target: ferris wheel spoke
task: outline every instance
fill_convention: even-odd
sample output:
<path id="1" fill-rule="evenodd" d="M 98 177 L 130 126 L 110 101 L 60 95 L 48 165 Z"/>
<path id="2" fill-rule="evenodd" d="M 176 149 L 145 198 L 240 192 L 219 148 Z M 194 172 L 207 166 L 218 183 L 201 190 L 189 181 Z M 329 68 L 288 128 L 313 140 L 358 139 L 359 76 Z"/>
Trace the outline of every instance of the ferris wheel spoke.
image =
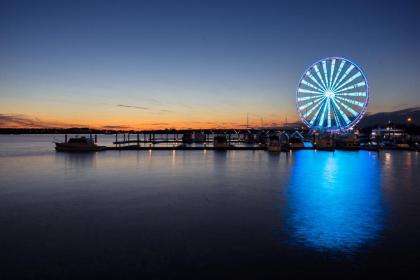
<path id="1" fill-rule="evenodd" d="M 360 97 L 364 97 L 366 96 L 366 92 L 346 92 L 342 93 L 336 93 L 335 96 L 349 96 Z"/>
<path id="2" fill-rule="evenodd" d="M 318 66 L 316 64 L 314 67 L 315 71 L 321 82 L 323 86 L 324 90 L 326 90 L 326 88 L 327 88 L 325 83 L 324 82 L 319 70 Z"/>
<path id="3" fill-rule="evenodd" d="M 332 106 L 331 106 L 333 110 L 334 114 L 334 120 L 337 127 L 342 127 L 339 114 L 338 113 L 333 103 L 332 102 Z"/>
<path id="4" fill-rule="evenodd" d="M 344 66 L 345 62 L 343 59 L 340 64 L 337 72 L 334 78 L 334 82 L 333 80 L 332 85 L 331 87 L 334 88 L 336 82 L 341 73 Z"/>
<path id="5" fill-rule="evenodd" d="M 306 74 L 309 78 L 310 76 L 310 79 L 316 83 L 324 92 L 325 90 L 325 89 L 316 79 L 310 72 L 309 70 Z"/>
<path id="6" fill-rule="evenodd" d="M 354 116 L 357 116 L 358 114 L 357 112 L 350 107 L 345 104 L 346 103 L 339 101 L 341 100 L 336 99 L 336 102 L 339 104 Z"/>
<path id="7" fill-rule="evenodd" d="M 326 60 L 322 61 L 322 64 L 324 75 L 326 87 L 328 90 L 329 88 L 328 73 L 327 72 L 326 61 L 324 61 Z"/>
<path id="8" fill-rule="evenodd" d="M 335 100 L 336 99 L 331 99 L 333 103 L 336 107 L 336 108 L 340 114 L 341 116 L 345 121 L 347 125 L 351 122 L 350 121 L 346 114 L 345 113 L 337 103 Z"/>
<path id="9" fill-rule="evenodd" d="M 301 101 L 305 101 L 317 98 L 323 98 L 317 95 L 314 96 L 310 96 L 300 97 L 296 99 L 301 102 Z"/>
<path id="10" fill-rule="evenodd" d="M 335 85 L 333 88 L 334 91 L 340 84 L 349 74 L 355 67 L 355 66 L 351 64 L 347 69 L 343 75 Z"/>
<path id="11" fill-rule="evenodd" d="M 327 100 L 328 104 L 327 123 L 327 127 L 331 127 L 331 103 L 330 99 Z"/>
<path id="12" fill-rule="evenodd" d="M 337 96 L 336 98 L 340 100 L 345 101 L 353 105 L 354 105 L 358 106 L 362 108 L 364 105 L 364 103 L 354 100 L 348 98 L 342 97 Z"/>
<path id="13" fill-rule="evenodd" d="M 323 90 L 317 87 L 305 80 L 302 80 L 301 83 L 307 86 L 317 90 L 319 93 L 323 93 Z"/>
<path id="14" fill-rule="evenodd" d="M 324 100 L 323 104 L 323 108 L 320 118 L 320 122 L 319 120 L 318 126 L 323 126 L 324 121 L 325 117 L 326 110 L 327 106 L 327 102 L 328 101 Z"/>
<path id="15" fill-rule="evenodd" d="M 316 105 L 314 106 L 304 114 L 305 119 L 307 117 L 316 109 L 322 104 L 322 102 L 325 98 L 324 96 L 323 98 L 314 102 L 314 105 L 316 102 Z"/>
<path id="16" fill-rule="evenodd" d="M 323 93 L 319 91 L 314 91 L 300 88 L 299 87 L 298 92 L 303 93 L 308 93 L 318 95 L 323 95 Z"/>
<path id="17" fill-rule="evenodd" d="M 319 105 L 321 105 L 317 111 L 314 115 L 310 122 L 312 126 L 313 124 L 314 126 L 314 124 L 318 118 L 319 115 L 322 110 L 323 106 L 326 103 L 324 102 L 320 102 Z"/>
<path id="18" fill-rule="evenodd" d="M 359 77 L 362 76 L 361 72 L 357 72 L 357 73 L 352 76 L 352 77 L 348 79 L 338 87 L 335 88 L 335 90 L 339 90 L 343 87 Z"/>
<path id="19" fill-rule="evenodd" d="M 314 104 L 314 103 L 316 100 L 315 101 L 311 101 L 305 104 L 300 106 L 299 109 L 299 110 L 303 110 Z M 319 97 L 317 98 L 321 99 L 324 97 Z"/>
<path id="20" fill-rule="evenodd" d="M 366 84 L 363 80 L 362 82 L 360 82 L 354 85 L 349 86 L 345 88 L 341 89 L 337 91 L 335 91 L 335 94 L 345 92 L 346 90 L 355 89 L 361 87 L 366 86 Z"/>
<path id="21" fill-rule="evenodd" d="M 331 63 L 330 79 L 329 80 L 329 88 L 333 87 L 332 86 L 332 82 L 333 76 L 335 65 L 336 60 L 334 58 Z"/>

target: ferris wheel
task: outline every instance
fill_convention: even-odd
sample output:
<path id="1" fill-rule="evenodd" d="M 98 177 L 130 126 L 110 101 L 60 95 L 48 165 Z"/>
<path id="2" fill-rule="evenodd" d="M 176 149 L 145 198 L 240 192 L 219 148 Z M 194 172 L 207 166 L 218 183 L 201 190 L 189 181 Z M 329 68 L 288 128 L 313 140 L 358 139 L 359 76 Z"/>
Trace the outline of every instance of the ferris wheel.
<path id="1" fill-rule="evenodd" d="M 367 109 L 369 94 L 368 83 L 365 75 L 359 66 L 347 59 L 339 57 L 330 57 L 316 62 L 307 69 L 300 79 L 296 92 L 296 102 L 297 110 L 301 119 L 310 129 L 331 132 L 349 130 L 360 121 Z"/>

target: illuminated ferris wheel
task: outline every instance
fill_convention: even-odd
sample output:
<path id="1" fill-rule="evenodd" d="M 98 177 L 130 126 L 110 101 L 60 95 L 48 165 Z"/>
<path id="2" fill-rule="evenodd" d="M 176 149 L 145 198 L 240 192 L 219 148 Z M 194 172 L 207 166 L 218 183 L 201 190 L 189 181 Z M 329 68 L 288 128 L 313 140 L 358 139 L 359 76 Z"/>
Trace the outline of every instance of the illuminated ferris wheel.
<path id="1" fill-rule="evenodd" d="M 368 83 L 365 75 L 359 66 L 347 59 L 339 57 L 330 57 L 316 62 L 306 70 L 300 79 L 296 93 L 296 100 L 297 110 L 301 119 L 310 129 L 330 132 L 339 131 L 344 131 L 350 129 L 360 121 L 367 109 L 369 96 Z"/>

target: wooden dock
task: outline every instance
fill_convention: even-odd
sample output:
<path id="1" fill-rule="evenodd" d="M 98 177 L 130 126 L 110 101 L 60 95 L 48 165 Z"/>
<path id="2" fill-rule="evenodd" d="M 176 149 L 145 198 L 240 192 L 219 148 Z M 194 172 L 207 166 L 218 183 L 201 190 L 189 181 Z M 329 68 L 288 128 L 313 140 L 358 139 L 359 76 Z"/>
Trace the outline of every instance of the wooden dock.
<path id="1" fill-rule="evenodd" d="M 124 145 L 126 146 L 107 147 L 106 151 L 107 150 L 183 150 L 188 151 L 201 150 L 248 150 L 252 151 L 259 150 L 266 150 L 266 147 L 260 146 L 230 146 L 222 148 L 218 148 L 211 146 L 186 146 L 182 145 L 174 146 L 148 146 L 128 145 Z"/>
<path id="2" fill-rule="evenodd" d="M 191 146 L 187 145 L 167 146 L 158 146 L 152 145 L 148 146 L 132 145 L 122 145 L 120 146 L 108 147 L 103 150 L 127 150 L 150 151 L 148 150 L 157 151 L 179 150 L 182 151 L 193 151 L 216 150 L 226 151 L 230 150 L 247 151 L 252 151 L 267 150 L 266 146 L 235 146 L 231 145 L 223 148 L 219 147 L 209 146 Z M 378 149 L 363 147 L 359 147 L 357 148 L 354 147 L 350 148 L 335 148 L 330 151 L 366 151 L 375 152 L 396 150 L 401 151 L 420 151 L 412 148 L 392 148 L 388 149 L 386 148 Z M 290 147 L 282 150 L 282 152 L 296 151 L 303 150 L 319 150 L 313 147 Z"/>
<path id="3" fill-rule="evenodd" d="M 199 141 L 192 141 L 192 138 L 187 141 L 179 136 L 183 135 L 179 133 L 173 134 L 158 134 L 150 132 L 149 133 L 115 134 L 115 141 L 111 143 L 115 146 L 102 146 L 104 150 L 131 150 L 144 151 L 157 150 L 166 151 L 170 150 L 193 151 L 216 150 L 235 150 L 250 151 L 267 150 L 267 146 L 257 142 L 255 138 L 253 142 L 248 140 L 244 131 L 242 135 L 237 132 L 233 138 L 234 133 L 225 134 L 227 147 L 213 147 L 215 133 L 211 134 L 206 134 L 204 138 Z M 390 147 L 364 146 L 342 147 L 338 146 L 328 151 L 368 151 L 375 152 L 391 150 L 406 151 L 420 151 L 418 147 Z M 323 149 L 317 149 L 314 147 L 284 147 L 280 152 L 285 152 L 303 150 L 325 150 Z M 94 138 L 96 144 L 97 141 L 97 136 L 95 133 Z M 65 135 L 66 139 L 67 142 L 67 135 Z M 92 140 L 92 134 L 90 136 Z"/>

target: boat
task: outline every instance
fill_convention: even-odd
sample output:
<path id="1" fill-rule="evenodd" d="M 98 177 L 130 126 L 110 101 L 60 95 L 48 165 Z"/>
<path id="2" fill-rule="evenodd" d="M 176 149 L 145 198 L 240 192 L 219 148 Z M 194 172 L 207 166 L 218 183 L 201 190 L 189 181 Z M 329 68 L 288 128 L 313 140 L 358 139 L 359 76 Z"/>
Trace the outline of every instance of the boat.
<path id="1" fill-rule="evenodd" d="M 267 146 L 267 150 L 271 152 L 275 152 L 288 151 L 289 149 L 289 140 L 287 134 L 283 133 L 279 132 L 281 133 L 276 133 L 269 136 Z"/>
<path id="2" fill-rule="evenodd" d="M 106 146 L 100 146 L 96 145 L 96 144 L 92 138 L 88 138 L 83 136 L 81 137 L 76 137 L 78 136 L 71 138 L 67 141 L 67 136 L 65 142 L 54 142 L 56 151 L 73 152 L 84 152 L 101 151 L 106 149 Z"/>
<path id="3" fill-rule="evenodd" d="M 191 132 L 187 132 L 183 134 L 182 138 L 182 142 L 185 144 L 189 144 L 193 143 L 193 134 Z"/>
<path id="4" fill-rule="evenodd" d="M 313 145 L 316 150 L 325 151 L 334 151 L 335 149 L 335 143 L 334 139 L 332 135 L 327 133 L 323 133 L 321 134 L 315 135 L 315 140 L 313 144 Z"/>
<path id="5" fill-rule="evenodd" d="M 296 131 L 294 133 L 293 132 L 289 138 L 289 145 L 292 150 L 295 149 L 300 149 L 305 148 L 304 142 L 304 138 L 302 134 L 300 132 Z"/>
<path id="6" fill-rule="evenodd" d="M 254 134 L 252 132 L 248 131 L 244 136 L 244 142 L 248 144 L 254 144 L 256 141 Z"/>
<path id="7" fill-rule="evenodd" d="M 342 134 L 336 135 L 335 139 L 335 148 L 338 150 L 349 150 L 351 151 L 356 150 L 360 150 L 360 142 L 357 134 L 351 133 L 345 133 L 347 134 Z"/>
<path id="8" fill-rule="evenodd" d="M 267 147 L 268 136 L 266 132 L 262 131 L 258 132 L 258 133 L 255 138 L 256 144 L 257 142 L 259 146 L 265 148 Z"/>
<path id="9" fill-rule="evenodd" d="M 203 132 L 195 132 L 194 135 L 194 142 L 197 143 L 201 143 L 206 142 L 206 134 Z"/>
<path id="10" fill-rule="evenodd" d="M 267 150 L 271 152 L 281 152 L 282 148 L 279 137 L 277 135 L 273 135 L 269 137 L 267 146 Z"/>
<path id="11" fill-rule="evenodd" d="M 225 149 L 229 147 L 228 142 L 227 144 L 227 139 L 225 135 L 215 135 L 213 141 L 214 139 L 214 144 L 213 144 L 215 149 Z"/>

